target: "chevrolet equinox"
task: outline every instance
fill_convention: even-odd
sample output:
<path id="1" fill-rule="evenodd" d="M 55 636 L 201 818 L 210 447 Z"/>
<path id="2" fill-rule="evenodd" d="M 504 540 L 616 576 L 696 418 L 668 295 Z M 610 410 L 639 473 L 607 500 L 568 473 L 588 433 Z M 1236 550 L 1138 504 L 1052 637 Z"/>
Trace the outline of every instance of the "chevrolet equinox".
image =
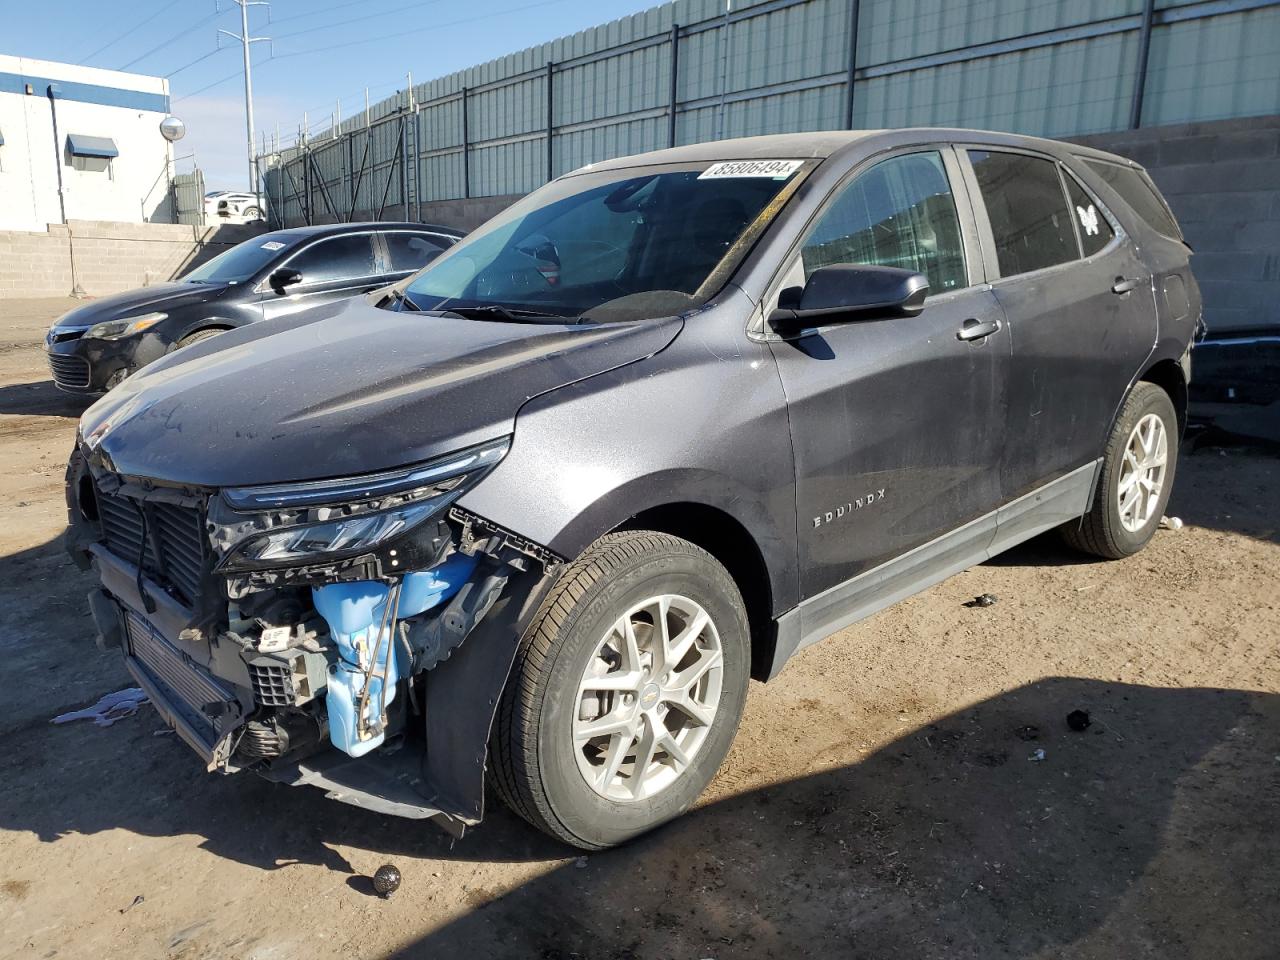
<path id="1" fill-rule="evenodd" d="M 101 580 L 90 599 L 101 648 L 117 648 L 159 712 L 214 772 L 250 771 L 377 812 L 433 820 L 456 834 L 482 819 L 487 786 L 534 826 L 583 849 L 616 845 L 684 812 L 713 777 L 736 732 L 750 679 L 769 680 L 799 650 L 962 569 L 1054 527 L 1082 551 L 1113 560 L 1139 552 L 1156 530 L 1173 482 L 1201 299 L 1178 226 L 1145 172 L 1130 161 L 1085 147 L 1006 134 L 932 129 L 772 136 L 693 145 L 589 165 L 535 190 L 401 283 L 240 329 L 160 358 L 86 411 L 68 470 L 69 551 Z"/>

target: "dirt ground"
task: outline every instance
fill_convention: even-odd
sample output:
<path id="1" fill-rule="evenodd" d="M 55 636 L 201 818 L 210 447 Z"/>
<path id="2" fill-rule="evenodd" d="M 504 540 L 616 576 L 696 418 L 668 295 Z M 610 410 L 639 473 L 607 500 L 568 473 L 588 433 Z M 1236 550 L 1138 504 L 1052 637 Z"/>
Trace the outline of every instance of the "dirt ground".
<path id="1" fill-rule="evenodd" d="M 212 777 L 148 707 L 107 729 L 49 719 L 131 684 L 117 656 L 96 651 L 84 597 L 92 584 L 61 553 L 62 471 L 82 405 L 55 392 L 38 343 L 45 327 L 70 301 L 0 302 L 0 653 L 5 693 L 0 729 L 0 957 L 167 958 L 655 958 L 1278 958 L 1280 947 L 1280 458 L 1253 450 L 1204 445 L 1180 461 L 1172 511 L 1187 522 L 1181 532 L 1160 532 L 1145 553 L 1121 563 L 1086 562 L 1045 538 L 972 570 L 802 653 L 773 684 L 752 686 L 743 728 L 726 766 L 694 813 L 627 848 L 579 859 L 500 809 L 457 844 L 431 826 L 377 816 L 250 776 Z M 404 888 L 388 902 L 372 897 L 367 877 L 385 861 L 402 869 Z M 1088 731 L 1070 732 L 1063 718 L 1075 708 L 1091 712 Z M 996 606 L 972 610 L 961 603 L 984 591 L 999 596 Z"/>

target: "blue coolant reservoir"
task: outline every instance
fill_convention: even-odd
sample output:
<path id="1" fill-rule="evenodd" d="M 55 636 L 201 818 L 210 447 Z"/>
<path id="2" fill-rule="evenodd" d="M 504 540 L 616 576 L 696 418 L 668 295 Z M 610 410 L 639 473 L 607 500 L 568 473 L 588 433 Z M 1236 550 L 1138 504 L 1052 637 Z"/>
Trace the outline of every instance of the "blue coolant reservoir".
<path id="1" fill-rule="evenodd" d="M 389 585 L 374 581 L 357 581 L 312 588 L 315 607 L 327 622 L 341 658 L 329 668 L 326 701 L 331 742 L 350 756 L 360 757 L 384 742 L 384 732 L 360 740 L 357 721 L 360 700 L 368 675 L 369 693 L 365 714 L 366 726 L 376 725 L 382 705 L 384 681 L 386 686 L 386 704 L 393 701 L 398 680 L 409 667 L 402 651 L 386 631 L 379 642 L 378 632 L 384 618 L 390 591 Z M 429 570 L 404 574 L 397 616 L 402 619 L 420 614 L 451 598 L 469 579 L 476 565 L 476 558 L 455 552 L 448 559 Z"/>

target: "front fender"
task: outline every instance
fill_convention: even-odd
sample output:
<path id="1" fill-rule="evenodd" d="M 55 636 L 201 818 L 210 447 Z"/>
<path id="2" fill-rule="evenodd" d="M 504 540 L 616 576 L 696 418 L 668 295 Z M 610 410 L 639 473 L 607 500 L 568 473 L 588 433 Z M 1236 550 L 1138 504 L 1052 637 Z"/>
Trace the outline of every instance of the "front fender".
<path id="1" fill-rule="evenodd" d="M 513 445 L 504 462 L 459 501 L 462 507 L 569 559 L 578 556 L 597 538 L 650 508 L 691 503 L 714 508 L 742 525 L 756 545 L 767 569 L 774 616 L 797 602 L 794 470 L 786 408 L 773 359 L 768 350 L 741 337 L 729 344 L 687 329 L 671 347 L 655 356 L 554 391 L 527 402 L 517 415 Z"/>

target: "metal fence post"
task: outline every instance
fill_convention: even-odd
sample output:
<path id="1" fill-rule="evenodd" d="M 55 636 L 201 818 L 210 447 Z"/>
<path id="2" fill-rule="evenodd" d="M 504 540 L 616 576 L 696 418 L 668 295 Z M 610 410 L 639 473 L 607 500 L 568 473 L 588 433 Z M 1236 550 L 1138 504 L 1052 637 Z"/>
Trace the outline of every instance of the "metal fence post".
<path id="1" fill-rule="evenodd" d="M 554 65 L 553 61 L 547 61 L 546 69 L 546 178 L 548 182 L 554 178 L 554 162 L 553 143 L 554 129 L 553 125 L 554 115 L 553 105 L 554 91 Z"/>
<path id="2" fill-rule="evenodd" d="M 401 139 L 400 148 L 401 159 L 400 172 L 400 184 L 402 215 L 402 220 L 410 219 L 408 192 L 408 121 L 410 115 L 407 111 L 401 115 L 400 128 Z"/>
<path id="3" fill-rule="evenodd" d="M 1154 12 L 1154 0 L 1144 0 L 1139 39 L 1139 45 L 1129 123 L 1130 129 L 1136 129 L 1140 126 L 1149 56 L 1151 31 Z"/>
<path id="4" fill-rule="evenodd" d="M 461 92 L 462 149 L 463 176 L 464 190 L 464 198 L 470 198 L 471 194 L 470 185 L 469 154 L 468 98 L 468 88 L 463 86 Z"/>
<path id="5" fill-rule="evenodd" d="M 679 24 L 673 23 L 670 33 L 670 73 L 668 123 L 668 147 L 674 147 L 676 143 L 676 120 L 678 101 L 678 76 Z"/>
<path id="6" fill-rule="evenodd" d="M 853 129 L 855 76 L 857 59 L 857 48 L 860 7 L 859 0 L 850 0 L 849 14 L 850 20 L 849 29 L 845 111 L 845 129 Z"/>

